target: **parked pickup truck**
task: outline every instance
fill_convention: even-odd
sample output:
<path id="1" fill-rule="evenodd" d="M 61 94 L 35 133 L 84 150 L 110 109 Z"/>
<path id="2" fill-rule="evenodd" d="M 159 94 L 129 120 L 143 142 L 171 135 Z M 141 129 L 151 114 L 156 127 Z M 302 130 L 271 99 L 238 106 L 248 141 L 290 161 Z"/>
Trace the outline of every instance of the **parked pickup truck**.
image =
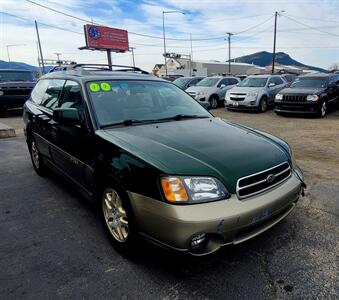
<path id="1" fill-rule="evenodd" d="M 33 72 L 26 70 L 12 70 L 2 69 L 0 72 L 0 116 L 4 116 L 6 113 L 8 108 L 22 107 L 25 102 L 30 96 L 30 94 L 34 86 L 35 86 L 36 80 Z"/>

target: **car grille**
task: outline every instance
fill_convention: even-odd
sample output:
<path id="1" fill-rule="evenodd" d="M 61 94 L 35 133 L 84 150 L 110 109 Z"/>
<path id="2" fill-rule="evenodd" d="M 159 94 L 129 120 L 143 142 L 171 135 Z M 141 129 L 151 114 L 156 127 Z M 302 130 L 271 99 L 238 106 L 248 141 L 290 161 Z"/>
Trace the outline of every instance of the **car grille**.
<path id="1" fill-rule="evenodd" d="M 283 95 L 283 101 L 290 102 L 305 102 L 307 97 L 306 95 Z"/>
<path id="2" fill-rule="evenodd" d="M 1 91 L 3 92 L 3 95 L 8 96 L 12 96 L 25 95 L 29 96 L 31 94 L 32 88 L 30 87 L 1 87 Z"/>
<path id="3" fill-rule="evenodd" d="M 230 96 L 230 100 L 237 101 L 241 101 L 245 100 L 246 94 L 240 93 L 231 93 Z"/>
<path id="4" fill-rule="evenodd" d="M 246 198 L 257 194 L 265 191 L 277 185 L 287 179 L 291 174 L 291 170 L 290 166 L 288 162 L 283 163 L 278 165 L 272 168 L 244 177 L 240 178 L 237 183 L 237 194 L 240 199 Z"/>

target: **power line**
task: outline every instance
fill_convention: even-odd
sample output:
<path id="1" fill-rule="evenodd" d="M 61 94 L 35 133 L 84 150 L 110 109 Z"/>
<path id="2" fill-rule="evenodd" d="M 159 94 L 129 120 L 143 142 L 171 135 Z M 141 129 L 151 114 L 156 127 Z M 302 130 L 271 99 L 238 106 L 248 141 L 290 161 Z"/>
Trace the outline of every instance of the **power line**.
<path id="1" fill-rule="evenodd" d="M 297 20 L 288 16 L 289 15 L 282 14 L 280 14 L 284 17 L 293 21 L 294 22 L 306 27 L 307 27 L 313 30 L 321 32 L 326 34 L 335 36 L 339 37 L 339 35 L 337 34 L 332 33 L 325 31 L 320 30 L 317 28 L 304 23 Z"/>
<path id="2" fill-rule="evenodd" d="M 72 18 L 76 19 L 82 22 L 91 23 L 93 22 L 73 15 L 71 15 L 60 10 L 55 9 L 31 0 L 24 0 L 30 3 L 38 6 L 66 16 Z M 138 33 L 129 31 L 129 34 L 145 37 L 156 39 L 163 39 L 162 37 L 158 36 L 151 35 Z M 205 38 L 197 38 L 191 40 L 193 41 L 200 41 L 213 40 L 224 39 L 225 35 L 222 36 Z M 238 34 L 249 31 L 252 29 L 257 27 L 269 21 L 269 20 L 274 17 L 272 15 L 271 17 L 263 22 L 262 22 L 244 30 L 237 33 L 235 34 Z M 190 41 L 190 39 L 178 38 L 167 38 L 167 40 L 188 41 Z M 99 25 L 101 25 L 97 23 L 93 24 Z M 181 33 L 184 34 L 188 34 L 186 33 Z"/>

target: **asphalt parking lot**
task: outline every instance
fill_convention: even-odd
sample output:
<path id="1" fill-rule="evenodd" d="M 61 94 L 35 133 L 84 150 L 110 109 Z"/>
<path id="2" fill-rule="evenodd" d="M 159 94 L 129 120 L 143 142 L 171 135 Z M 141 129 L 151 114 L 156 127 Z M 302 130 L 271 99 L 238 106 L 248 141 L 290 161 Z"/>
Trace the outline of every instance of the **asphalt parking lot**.
<path id="1" fill-rule="evenodd" d="M 18 137 L 0 140 L 0 298 L 5 299 L 29 298 L 34 299 L 59 298 L 172 299 L 230 298 L 235 299 L 337 299 L 339 287 L 338 273 L 339 231 L 339 111 L 330 113 L 325 119 L 278 117 L 271 111 L 264 114 L 229 112 L 218 108 L 213 114 L 269 132 L 285 139 L 293 149 L 298 163 L 304 171 L 309 188 L 292 214 L 274 228 L 255 238 L 242 244 L 225 248 L 209 256 L 198 258 L 179 254 L 142 242 L 136 257 L 124 258 L 112 248 L 97 217 L 92 208 L 72 187 L 53 175 L 45 178 L 39 177 L 34 173 L 21 129 L 23 125 L 19 111 L 0 121 L 16 128 Z"/>

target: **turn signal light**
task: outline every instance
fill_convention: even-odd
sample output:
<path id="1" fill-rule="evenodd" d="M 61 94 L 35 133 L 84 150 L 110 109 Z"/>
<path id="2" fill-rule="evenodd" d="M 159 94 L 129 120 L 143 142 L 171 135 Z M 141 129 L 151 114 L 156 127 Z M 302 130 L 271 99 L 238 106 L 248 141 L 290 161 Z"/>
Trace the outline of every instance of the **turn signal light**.
<path id="1" fill-rule="evenodd" d="M 161 183 L 164 194 L 167 200 L 171 202 L 183 202 L 188 201 L 188 196 L 185 188 L 180 178 L 174 177 L 165 177 L 161 178 Z"/>

